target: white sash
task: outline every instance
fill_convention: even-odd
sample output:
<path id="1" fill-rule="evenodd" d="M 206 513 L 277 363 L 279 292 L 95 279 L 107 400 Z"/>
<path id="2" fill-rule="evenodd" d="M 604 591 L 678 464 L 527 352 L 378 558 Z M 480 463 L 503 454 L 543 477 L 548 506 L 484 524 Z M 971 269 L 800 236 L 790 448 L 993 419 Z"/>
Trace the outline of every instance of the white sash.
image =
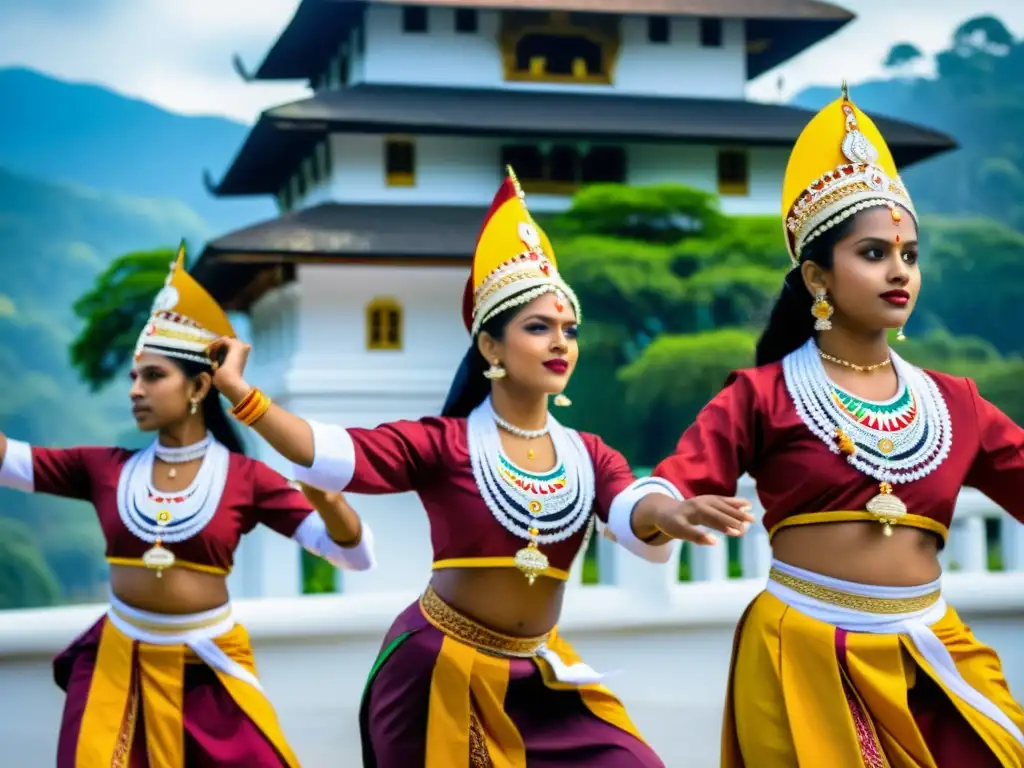
<path id="1" fill-rule="evenodd" d="M 863 612 L 815 599 L 768 579 L 767 591 L 787 605 L 812 618 L 850 632 L 870 634 L 901 635 L 908 637 L 945 686 L 965 703 L 993 721 L 1013 736 L 1023 746 L 1024 736 L 1014 722 L 999 708 L 969 684 L 962 676 L 948 650 L 930 627 L 946 615 L 947 605 L 942 598 L 926 609 L 902 614 L 880 614 Z M 903 599 L 921 597 L 941 589 L 941 580 L 914 587 L 882 587 L 839 580 L 789 565 L 773 559 L 772 567 L 785 574 L 821 586 L 858 596 L 889 599 Z"/>
<path id="2" fill-rule="evenodd" d="M 110 607 L 107 613 L 108 620 L 121 632 L 135 641 L 156 645 L 187 645 L 206 664 L 217 671 L 248 683 L 262 692 L 262 687 L 255 675 L 229 657 L 215 642 L 215 638 L 231 630 L 236 625 L 230 603 L 208 611 L 192 614 L 174 615 L 153 613 L 129 606 L 114 595 L 110 594 Z M 175 631 L 183 625 L 203 624 L 213 622 L 205 626 Z M 142 623 L 160 627 L 158 632 L 150 631 L 140 626 Z"/>

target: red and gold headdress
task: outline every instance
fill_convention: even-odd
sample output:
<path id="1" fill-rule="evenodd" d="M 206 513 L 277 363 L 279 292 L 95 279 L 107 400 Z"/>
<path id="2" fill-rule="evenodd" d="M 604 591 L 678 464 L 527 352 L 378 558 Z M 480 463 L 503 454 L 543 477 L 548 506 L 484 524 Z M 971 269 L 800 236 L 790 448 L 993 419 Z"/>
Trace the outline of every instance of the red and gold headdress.
<path id="1" fill-rule="evenodd" d="M 788 248 L 794 265 L 798 264 L 801 252 L 806 244 L 840 222 L 861 210 L 876 206 L 889 206 L 898 222 L 897 205 L 905 208 L 917 219 L 912 202 L 900 178 L 890 150 L 874 122 L 851 102 L 844 81 L 841 97 L 825 107 L 809 122 L 800 135 L 791 153 L 784 178 L 782 196 L 782 212 Z"/>
<path id="2" fill-rule="evenodd" d="M 147 352 L 203 363 L 210 363 L 205 351 L 210 343 L 223 336 L 234 337 L 235 333 L 224 311 L 210 295 L 187 271 L 185 265 L 185 245 L 182 241 L 164 286 L 155 298 L 150 317 L 138 340 L 135 357 Z"/>
<path id="3" fill-rule="evenodd" d="M 578 298 L 559 275 L 552 246 L 546 234 L 533 220 L 527 208 L 523 191 L 512 169 L 507 167 L 507 176 L 494 199 L 479 236 L 474 256 L 471 275 L 464 294 L 463 312 L 465 325 L 474 338 L 486 321 L 509 308 L 524 305 L 546 293 L 553 293 L 573 307 L 578 322 L 581 318 Z"/>

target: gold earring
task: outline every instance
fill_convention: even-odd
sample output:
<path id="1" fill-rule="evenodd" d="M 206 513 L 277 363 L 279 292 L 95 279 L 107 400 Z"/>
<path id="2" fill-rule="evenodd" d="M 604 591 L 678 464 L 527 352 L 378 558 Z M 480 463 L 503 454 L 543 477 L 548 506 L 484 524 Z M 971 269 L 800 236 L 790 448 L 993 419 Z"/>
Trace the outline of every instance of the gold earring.
<path id="1" fill-rule="evenodd" d="M 572 402 L 565 394 L 559 394 L 554 397 L 553 402 L 554 405 L 560 407 L 567 407 L 571 406 Z"/>
<path id="2" fill-rule="evenodd" d="M 498 361 L 494 361 L 488 370 L 483 373 L 484 377 L 492 381 L 498 379 L 504 378 L 507 374 L 506 370 L 502 367 Z"/>
<path id="3" fill-rule="evenodd" d="M 819 290 L 815 295 L 815 300 L 811 308 L 811 314 L 815 318 L 814 331 L 825 331 L 833 329 L 830 319 L 834 312 L 833 307 L 827 299 L 827 292 Z"/>
<path id="4" fill-rule="evenodd" d="M 905 341 L 907 337 L 904 333 L 903 327 L 899 327 L 896 338 L 897 341 Z"/>
<path id="5" fill-rule="evenodd" d="M 198 411 L 198 401 L 192 400 L 190 403 L 190 414 L 194 416 Z"/>

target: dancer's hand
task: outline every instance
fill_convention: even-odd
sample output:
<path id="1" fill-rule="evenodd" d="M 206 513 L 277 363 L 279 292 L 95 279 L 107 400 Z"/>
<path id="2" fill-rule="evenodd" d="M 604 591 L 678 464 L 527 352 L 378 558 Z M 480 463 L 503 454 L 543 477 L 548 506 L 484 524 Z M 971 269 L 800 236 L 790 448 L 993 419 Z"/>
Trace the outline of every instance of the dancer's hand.
<path id="1" fill-rule="evenodd" d="M 245 381 L 244 372 L 251 346 L 235 338 L 221 337 L 209 345 L 206 352 L 212 363 L 212 376 L 214 385 L 233 405 L 237 405 L 252 389 Z"/>
<path id="2" fill-rule="evenodd" d="M 710 528 L 735 537 L 743 535 L 754 520 L 749 501 L 743 498 L 706 495 L 692 498 L 660 510 L 655 521 L 656 528 L 665 535 L 673 538 L 707 546 L 715 544 L 718 539 L 701 527 Z"/>

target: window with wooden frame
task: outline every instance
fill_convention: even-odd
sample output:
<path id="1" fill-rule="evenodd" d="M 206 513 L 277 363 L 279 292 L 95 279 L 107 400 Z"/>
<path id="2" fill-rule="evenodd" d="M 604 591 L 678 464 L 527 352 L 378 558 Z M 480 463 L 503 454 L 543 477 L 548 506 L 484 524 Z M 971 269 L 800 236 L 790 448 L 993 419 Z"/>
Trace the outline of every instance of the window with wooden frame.
<path id="1" fill-rule="evenodd" d="M 403 14 L 402 24 L 403 32 L 408 33 L 426 33 L 428 30 L 428 8 L 425 6 L 408 6 L 403 6 L 402 12 Z"/>
<path id="2" fill-rule="evenodd" d="M 668 17 L 664 16 L 649 16 L 647 33 L 648 41 L 655 44 L 666 44 L 670 42 L 670 21 Z"/>
<path id="3" fill-rule="evenodd" d="M 412 139 L 402 138 L 389 138 L 385 140 L 384 152 L 385 178 L 387 186 L 394 187 L 408 187 L 415 186 L 416 180 L 416 167 L 415 144 Z"/>
<path id="4" fill-rule="evenodd" d="M 722 47 L 723 43 L 723 23 L 721 18 L 701 18 L 699 21 L 699 29 L 700 45 L 703 47 Z"/>
<path id="5" fill-rule="evenodd" d="M 502 24 L 499 36 L 505 71 L 505 79 L 509 81 L 550 82 L 582 84 L 611 84 L 620 44 L 618 18 L 600 15 L 574 14 L 566 12 L 507 11 L 502 14 Z"/>
<path id="6" fill-rule="evenodd" d="M 403 311 L 401 306 L 396 300 L 388 298 L 376 298 L 367 305 L 366 312 L 366 349 L 371 350 L 387 350 L 392 351 L 401 350 L 403 346 Z"/>
<path id="7" fill-rule="evenodd" d="M 749 192 L 749 159 L 747 151 L 743 149 L 719 149 L 717 159 L 717 171 L 718 191 L 720 195 L 737 196 L 746 196 Z"/>
<path id="8" fill-rule="evenodd" d="M 626 151 L 621 146 L 601 145 L 585 148 L 572 145 L 553 145 L 547 148 L 542 148 L 536 145 L 510 145 L 502 148 L 501 167 L 511 165 L 525 191 L 540 194 L 573 194 L 583 185 L 593 183 L 626 183 Z"/>
<path id="9" fill-rule="evenodd" d="M 456 8 L 454 23 L 456 32 L 462 34 L 473 34 L 478 32 L 479 25 L 478 12 L 476 9 L 466 8 Z"/>

